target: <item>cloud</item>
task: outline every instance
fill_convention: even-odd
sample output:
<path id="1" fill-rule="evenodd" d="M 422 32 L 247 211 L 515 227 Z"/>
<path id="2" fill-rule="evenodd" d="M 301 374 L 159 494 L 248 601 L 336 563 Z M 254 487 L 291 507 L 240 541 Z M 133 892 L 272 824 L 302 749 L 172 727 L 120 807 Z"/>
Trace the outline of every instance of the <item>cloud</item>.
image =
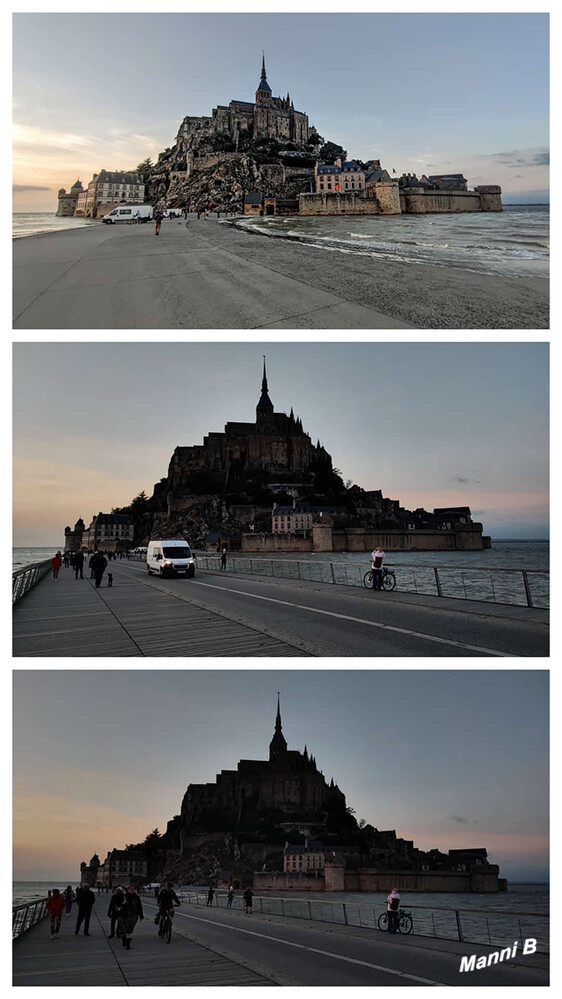
<path id="1" fill-rule="evenodd" d="M 460 816 L 453 815 L 455 814 L 451 814 L 447 817 L 451 820 L 459 824 L 464 824 L 468 822 L 468 818 Z"/>
<path id="2" fill-rule="evenodd" d="M 17 192 L 38 191 L 47 191 L 51 190 L 50 188 L 45 186 L 23 185 L 13 184 L 13 193 Z"/>
<path id="3" fill-rule="evenodd" d="M 474 479 L 460 475 L 453 475 L 450 480 L 460 484 L 464 485 L 472 483 L 480 484 L 480 480 Z"/>
<path id="4" fill-rule="evenodd" d="M 530 150 L 516 150 L 496 153 L 481 158 L 494 160 L 502 165 L 506 165 L 511 169 L 521 166 L 532 167 L 549 165 L 549 150 L 536 151 Z"/>

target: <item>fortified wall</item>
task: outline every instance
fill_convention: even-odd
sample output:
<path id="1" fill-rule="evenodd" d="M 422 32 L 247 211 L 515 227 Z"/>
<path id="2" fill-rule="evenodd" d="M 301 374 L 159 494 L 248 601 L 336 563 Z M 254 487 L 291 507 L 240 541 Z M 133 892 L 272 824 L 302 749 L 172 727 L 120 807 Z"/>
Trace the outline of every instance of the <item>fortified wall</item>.
<path id="1" fill-rule="evenodd" d="M 336 892 L 389 892 L 396 886 L 400 892 L 416 893 L 431 892 L 462 893 L 496 893 L 504 889 L 505 881 L 499 878 L 499 866 L 490 864 L 484 872 L 480 866 L 466 873 L 432 871 L 422 872 L 387 871 L 381 872 L 368 868 L 346 872 L 341 865 L 326 865 L 323 878 L 296 872 L 255 872 L 253 876 L 254 890 Z"/>
<path id="2" fill-rule="evenodd" d="M 313 525 L 312 537 L 297 536 L 293 534 L 249 533 L 242 535 L 241 548 L 242 553 L 283 551 L 290 552 L 369 552 L 379 545 L 387 552 L 426 551 L 471 551 L 482 550 L 485 546 L 481 523 L 458 524 L 455 530 L 373 531 L 363 528 L 352 528 L 337 530 L 326 525 Z"/>
<path id="3" fill-rule="evenodd" d="M 341 193 L 323 192 L 299 195 L 299 215 L 389 215 L 402 213 L 398 182 L 392 181 L 387 183 L 382 182 L 370 186 L 368 198 L 363 192 L 345 192 Z"/>
<path id="4" fill-rule="evenodd" d="M 412 214 L 468 212 L 502 211 L 501 192 L 501 187 L 495 185 L 479 186 L 472 191 L 436 191 L 413 187 L 403 189 L 399 196 L 401 213 Z"/>

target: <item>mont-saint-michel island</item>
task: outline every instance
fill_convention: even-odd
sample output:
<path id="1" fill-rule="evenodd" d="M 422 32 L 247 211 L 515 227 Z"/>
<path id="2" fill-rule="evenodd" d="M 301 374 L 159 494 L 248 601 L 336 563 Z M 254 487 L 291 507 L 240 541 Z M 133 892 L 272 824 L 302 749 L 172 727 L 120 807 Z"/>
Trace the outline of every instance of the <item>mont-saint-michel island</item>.
<path id="1" fill-rule="evenodd" d="M 13 931 L 15 984 L 82 986 L 295 986 L 546 985 L 549 971 L 548 799 L 548 674 L 540 670 L 322 670 L 301 668 L 278 671 L 240 669 L 15 671 L 15 748 Z M 65 716 L 63 731 L 52 732 L 52 708 Z M 107 679 L 111 692 L 98 711 L 94 706 Z M 40 740 L 46 761 L 28 753 Z"/>
<path id="2" fill-rule="evenodd" d="M 14 325 L 18 328 L 546 328 L 548 324 L 548 149 L 534 144 L 548 133 L 545 16 L 529 16 L 525 40 L 515 15 L 473 17 L 474 36 L 461 30 L 462 15 L 416 15 L 420 36 L 428 39 L 425 59 L 411 58 L 401 43 L 408 15 L 349 15 L 343 37 L 335 15 L 235 15 L 233 22 L 241 43 L 232 47 L 218 15 L 163 15 L 178 45 L 191 51 L 180 70 L 164 59 L 157 80 L 140 77 L 135 48 L 123 50 L 120 65 L 98 83 L 95 100 L 88 85 L 90 64 L 100 58 L 92 36 L 80 31 L 84 63 L 73 80 L 73 98 L 56 108 L 57 132 L 22 104 L 23 125 L 16 127 L 16 183 Z M 18 66 L 42 89 L 41 65 L 28 65 L 41 30 L 50 29 L 50 15 L 16 22 Z M 136 16 L 139 43 L 153 44 L 151 15 Z M 275 20 L 299 43 L 291 51 L 268 30 Z M 117 15 L 97 15 L 97 24 L 110 35 Z M 125 73 L 136 84 L 116 106 Z M 54 54 L 65 49 L 52 22 Z M 340 61 L 344 35 L 350 62 Z M 263 27 L 263 48 L 251 43 Z M 533 124 L 520 111 L 532 104 Z M 71 35 L 81 22 L 78 14 L 68 26 Z"/>

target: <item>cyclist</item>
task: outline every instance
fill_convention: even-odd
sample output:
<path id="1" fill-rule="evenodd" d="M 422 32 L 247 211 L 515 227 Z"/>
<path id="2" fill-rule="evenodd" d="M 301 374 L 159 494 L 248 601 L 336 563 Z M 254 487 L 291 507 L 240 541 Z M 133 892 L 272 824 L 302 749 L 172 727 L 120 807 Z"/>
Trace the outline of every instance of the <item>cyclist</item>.
<path id="1" fill-rule="evenodd" d="M 388 929 L 388 933 L 397 933 L 399 924 L 400 912 L 400 895 L 397 888 L 393 888 L 387 899 L 387 907 Z"/>
<path id="2" fill-rule="evenodd" d="M 174 914 L 174 904 L 180 907 L 180 902 L 175 892 L 174 892 L 172 883 L 167 883 L 165 888 L 160 891 L 157 898 L 157 904 L 159 908 L 158 936 L 161 936 L 161 928 L 163 920 L 168 913 L 171 919 Z"/>
<path id="3" fill-rule="evenodd" d="M 371 554 L 373 585 L 373 589 L 380 590 L 382 589 L 383 579 L 383 567 L 385 556 L 384 551 L 378 546 Z"/>

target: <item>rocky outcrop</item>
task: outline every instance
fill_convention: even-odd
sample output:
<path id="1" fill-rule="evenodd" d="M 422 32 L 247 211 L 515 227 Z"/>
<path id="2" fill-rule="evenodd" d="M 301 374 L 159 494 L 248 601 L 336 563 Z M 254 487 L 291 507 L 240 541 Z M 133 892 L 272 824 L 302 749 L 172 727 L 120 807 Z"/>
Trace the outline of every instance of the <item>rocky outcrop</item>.
<path id="1" fill-rule="evenodd" d="M 162 173 L 153 177 L 154 198 L 159 207 L 186 208 L 191 211 L 224 209 L 242 211 L 245 195 L 251 191 L 286 198 L 296 198 L 313 174 L 313 166 L 302 168 L 302 172 L 296 172 L 294 168 L 287 171 L 282 163 L 259 163 L 250 153 L 232 156 L 204 169 L 198 169 L 187 179 L 185 172 Z"/>

